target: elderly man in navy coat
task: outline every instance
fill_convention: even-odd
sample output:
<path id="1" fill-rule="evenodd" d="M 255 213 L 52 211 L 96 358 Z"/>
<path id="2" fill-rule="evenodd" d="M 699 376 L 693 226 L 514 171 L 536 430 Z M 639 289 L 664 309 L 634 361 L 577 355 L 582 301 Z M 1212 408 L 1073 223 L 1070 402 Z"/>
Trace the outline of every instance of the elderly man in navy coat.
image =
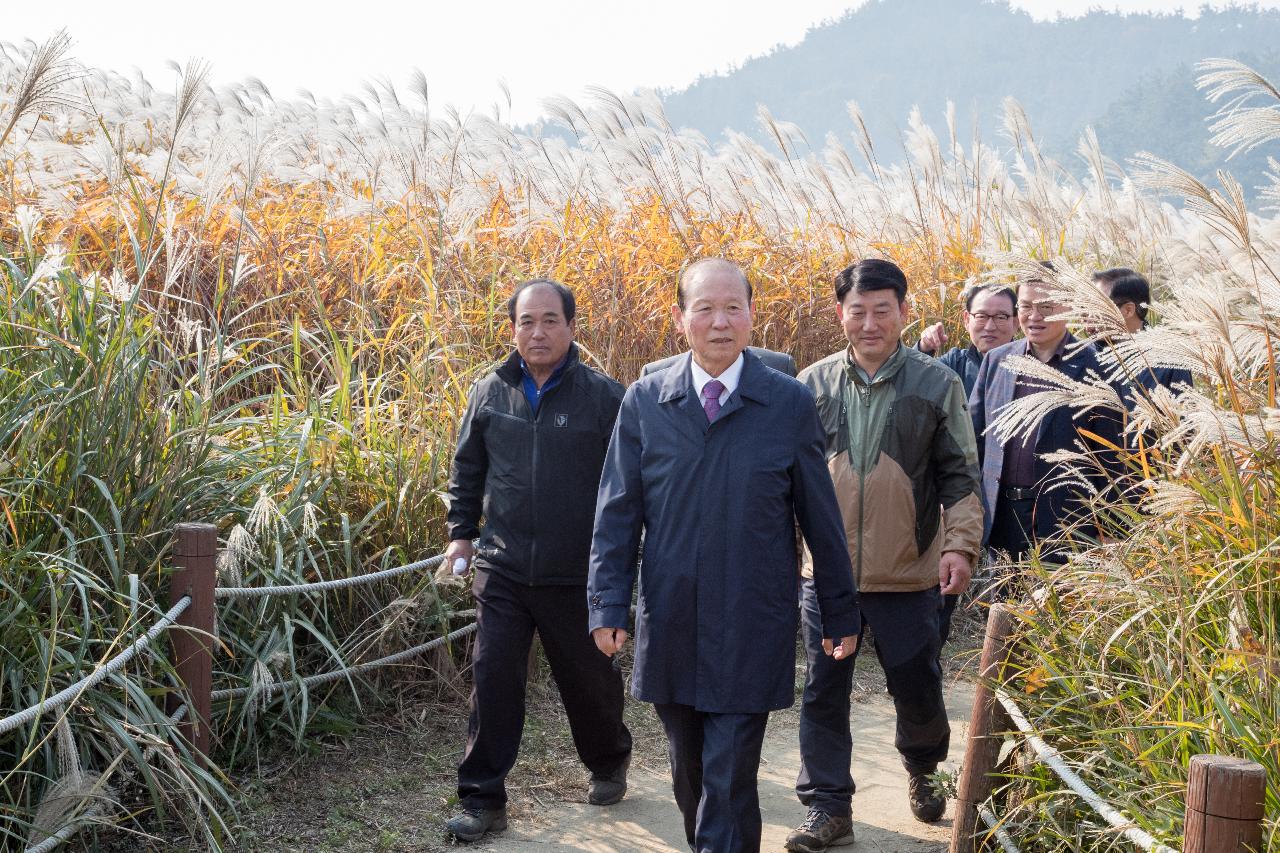
<path id="1" fill-rule="evenodd" d="M 751 287 L 741 270 L 725 260 L 707 259 L 689 266 L 679 284 L 673 313 L 693 351 L 674 366 L 639 379 L 625 395 L 607 455 L 598 498 L 587 589 L 593 638 L 604 653 L 614 655 L 625 642 L 642 531 L 645 545 L 637 613 L 633 694 L 654 704 L 668 737 L 674 791 L 691 848 L 704 853 L 759 851 L 761 822 L 756 781 L 767 713 L 794 704 L 798 583 L 795 525 L 797 519 L 811 551 L 826 651 L 840 658 L 853 654 L 860 625 L 857 597 L 839 509 L 824 457 L 825 440 L 813 397 L 805 387 L 744 351 L 751 329 Z"/>

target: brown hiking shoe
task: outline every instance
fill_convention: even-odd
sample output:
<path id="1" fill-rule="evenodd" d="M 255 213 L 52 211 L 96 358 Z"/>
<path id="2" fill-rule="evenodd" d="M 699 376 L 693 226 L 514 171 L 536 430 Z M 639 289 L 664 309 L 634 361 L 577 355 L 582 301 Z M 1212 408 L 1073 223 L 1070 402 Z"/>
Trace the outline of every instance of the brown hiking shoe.
<path id="1" fill-rule="evenodd" d="M 918 773 L 910 772 L 909 777 L 909 796 L 910 806 L 913 816 L 919 821 L 927 823 L 934 823 L 941 818 L 945 810 L 946 800 L 938 791 L 927 773 Z"/>
<path id="2" fill-rule="evenodd" d="M 821 853 L 831 847 L 846 846 L 854 843 L 854 833 L 850 818 L 828 814 L 812 807 L 804 822 L 788 836 L 785 842 L 785 849 L 794 853 Z"/>

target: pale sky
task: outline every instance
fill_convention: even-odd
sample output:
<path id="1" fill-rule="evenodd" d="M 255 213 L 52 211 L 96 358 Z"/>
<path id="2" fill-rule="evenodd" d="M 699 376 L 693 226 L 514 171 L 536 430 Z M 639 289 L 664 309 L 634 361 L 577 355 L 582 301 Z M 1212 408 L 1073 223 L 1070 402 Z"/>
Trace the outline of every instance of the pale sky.
<path id="1" fill-rule="evenodd" d="M 737 0 L 500 0 L 496 2 L 400 0 L 286 2 L 282 0 L 225 0 L 212 4 L 87 0 L 43 0 L 5 4 L 3 40 L 43 40 L 64 26 L 73 38 L 73 57 L 88 65 L 127 72 L 137 67 L 157 87 L 171 87 L 176 79 L 165 60 L 183 63 L 196 56 L 212 63 L 214 86 L 253 76 L 261 79 L 276 98 L 292 98 L 302 87 L 323 98 L 359 91 L 364 81 L 389 79 L 402 90 L 415 67 L 426 73 L 434 104 L 486 111 L 501 102 L 503 118 L 523 123 L 541 114 L 541 99 L 553 95 L 582 96 L 584 85 L 600 85 L 625 93 L 641 87 L 683 87 L 702 74 L 724 70 L 776 45 L 798 43 L 808 28 L 860 4 L 860 0 L 786 0 L 759 4 Z M 1083 14 L 1092 6 L 1125 11 L 1195 9 L 1200 0 L 1012 0 L 1038 18 Z M 499 80 L 511 89 L 513 108 L 508 113 Z M 1259 4 L 1280 7 L 1280 0 Z"/>

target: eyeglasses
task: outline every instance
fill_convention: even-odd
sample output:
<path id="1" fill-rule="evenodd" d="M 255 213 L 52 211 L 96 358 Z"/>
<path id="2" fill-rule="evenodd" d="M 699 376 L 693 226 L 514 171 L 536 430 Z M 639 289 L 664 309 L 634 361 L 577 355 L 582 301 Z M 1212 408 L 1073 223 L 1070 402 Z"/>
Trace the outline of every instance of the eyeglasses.
<path id="1" fill-rule="evenodd" d="M 975 312 L 968 315 L 980 324 L 985 324 L 990 320 L 1002 325 L 1010 321 L 1013 315 L 1003 312 L 995 313 Z"/>
<path id="2" fill-rule="evenodd" d="M 1064 307 L 1059 303 L 1051 301 L 1021 302 L 1017 303 L 1017 309 L 1020 314 L 1029 315 L 1034 312 L 1039 314 L 1042 317 L 1046 317 L 1061 313 Z"/>

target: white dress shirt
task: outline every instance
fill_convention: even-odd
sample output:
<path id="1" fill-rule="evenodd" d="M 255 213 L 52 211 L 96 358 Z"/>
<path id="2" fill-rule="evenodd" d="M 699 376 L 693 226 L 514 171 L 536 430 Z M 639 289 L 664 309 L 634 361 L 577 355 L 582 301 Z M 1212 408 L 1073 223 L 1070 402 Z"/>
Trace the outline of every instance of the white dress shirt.
<path id="1" fill-rule="evenodd" d="M 718 379 L 724 387 L 719 397 L 719 401 L 722 407 L 739 384 L 744 362 L 744 356 L 740 353 L 736 360 L 717 377 L 713 377 L 699 366 L 695 359 L 691 357 L 692 383 L 694 388 L 700 399 L 704 399 L 702 392 L 705 385 L 714 379 Z"/>

